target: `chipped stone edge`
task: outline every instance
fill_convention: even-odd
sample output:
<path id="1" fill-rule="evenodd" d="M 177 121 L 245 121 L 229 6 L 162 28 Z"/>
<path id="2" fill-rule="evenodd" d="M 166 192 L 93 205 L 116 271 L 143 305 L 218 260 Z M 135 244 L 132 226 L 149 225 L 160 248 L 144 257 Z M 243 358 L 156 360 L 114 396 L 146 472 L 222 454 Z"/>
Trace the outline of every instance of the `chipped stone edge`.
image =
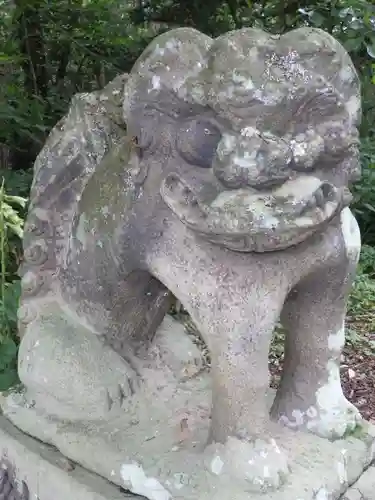
<path id="1" fill-rule="evenodd" d="M 66 500 L 72 497 L 74 491 L 74 500 L 136 500 L 140 498 L 121 490 L 106 480 L 69 461 L 53 447 L 40 442 L 28 436 L 19 430 L 0 414 L 0 459 L 4 458 L 14 465 L 17 482 L 23 481 L 27 484 L 30 494 L 30 500 Z"/>
<path id="2" fill-rule="evenodd" d="M 352 484 L 350 486 L 345 493 L 341 496 L 339 500 L 354 500 L 355 498 L 359 498 L 362 500 L 375 500 L 375 458 L 370 465 L 365 469 L 357 480 Z M 366 490 L 371 487 L 373 491 L 373 495 L 370 497 L 368 497 L 362 492 L 364 484 L 365 482 Z M 367 483 L 370 478 L 371 480 L 367 485 Z"/>

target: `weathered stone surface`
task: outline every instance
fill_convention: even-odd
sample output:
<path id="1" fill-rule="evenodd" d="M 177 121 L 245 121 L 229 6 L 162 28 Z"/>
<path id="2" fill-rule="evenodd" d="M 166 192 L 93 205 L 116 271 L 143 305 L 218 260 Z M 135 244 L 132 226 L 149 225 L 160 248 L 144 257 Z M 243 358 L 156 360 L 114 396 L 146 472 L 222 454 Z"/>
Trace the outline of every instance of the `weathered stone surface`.
<path id="1" fill-rule="evenodd" d="M 169 405 L 159 403 L 155 400 L 138 413 L 143 422 L 133 422 L 133 436 L 117 433 L 113 434 L 114 422 L 106 428 L 104 423 L 96 429 L 88 426 L 78 431 L 77 426 L 64 425 L 59 428 L 59 447 L 63 450 L 68 448 L 80 454 L 79 448 L 84 448 L 88 458 L 91 452 L 100 470 L 108 463 L 108 469 L 118 461 L 128 485 L 152 499 L 185 498 L 189 500 L 262 500 L 319 499 L 336 500 L 359 475 L 368 462 L 370 441 L 366 443 L 366 436 L 337 441 L 333 443 L 310 434 L 301 434 L 279 429 L 277 438 L 282 442 L 289 457 L 292 473 L 285 484 L 275 491 L 268 491 L 265 496 L 259 483 L 257 492 L 243 491 L 240 470 L 236 466 L 241 465 L 241 449 L 235 450 L 226 458 L 224 449 L 216 449 L 214 454 L 208 453 L 201 454 L 200 442 L 206 438 L 209 426 L 208 411 L 204 411 L 204 406 L 209 407 L 209 379 L 206 373 L 204 380 L 196 378 L 169 398 Z M 7 458 L 7 462 L 16 464 L 16 480 L 26 482 L 30 491 L 30 499 L 47 500 L 63 500 L 70 498 L 81 500 L 135 500 L 142 497 L 131 495 L 82 468 L 78 464 L 62 455 L 54 448 L 43 444 L 23 434 L 0 416 L 0 456 Z M 155 471 L 161 471 L 169 490 L 174 493 L 171 498 L 157 483 L 148 477 Z M 179 326 L 174 322 L 167 321 L 160 329 L 161 333 L 178 334 Z M 125 463 L 125 455 L 133 449 L 139 449 L 139 444 L 143 450 L 137 454 L 138 462 Z M 55 436 L 52 421 L 40 418 L 39 424 L 50 428 Z M 225 475 L 232 467 L 236 467 L 236 475 L 229 478 Z M 108 447 L 108 439 L 111 434 L 118 445 Z M 213 472 L 212 476 L 201 473 L 205 466 Z M 271 463 L 263 456 L 264 467 L 272 467 Z M 274 392 L 269 392 L 268 407 L 272 402 Z M 187 426 L 182 430 L 180 422 L 187 419 Z M 165 387 L 162 394 L 169 390 Z M 166 422 L 170 425 L 160 425 Z"/>
<path id="2" fill-rule="evenodd" d="M 347 492 L 344 496 L 343 500 L 375 500 L 375 465 L 371 466 L 361 476 L 358 480 Z"/>
<path id="3" fill-rule="evenodd" d="M 78 465 L 68 460 L 54 448 L 44 444 L 22 433 L 5 418 L 0 415 L 0 456 L 5 457 L 8 465 L 12 464 L 14 471 L 16 487 L 19 491 L 19 496 L 14 498 L 10 496 L 2 497 L 2 500 L 106 500 L 136 500 L 137 497 L 122 490 L 100 477 L 87 471 Z M 22 490 L 26 491 L 27 487 L 28 496 L 21 496 Z"/>
<path id="4" fill-rule="evenodd" d="M 152 500 L 216 498 L 244 499 L 250 494 L 280 499 L 329 495 L 335 500 L 371 461 L 373 439 L 355 407 L 345 399 L 340 383 L 339 365 L 344 339 L 345 306 L 357 265 L 361 244 L 358 226 L 348 206 L 351 198 L 348 185 L 359 176 L 358 137 L 360 94 L 358 77 L 347 53 L 339 43 L 321 30 L 303 28 L 276 38 L 253 28 L 231 32 L 214 40 L 194 30 L 183 28 L 158 36 L 142 54 L 129 75 L 117 79 L 100 92 L 75 96 L 67 116 L 56 126 L 36 162 L 30 209 L 26 226 L 20 324 L 23 337 L 19 353 L 19 374 L 24 388 L 3 398 L 2 408 L 7 417 L 25 432 L 57 447 L 65 455 L 116 484 Z M 200 353 L 180 328 L 171 335 L 161 325 L 173 292 L 196 323 L 210 352 L 211 372 L 203 372 Z M 268 402 L 268 352 L 274 326 L 280 318 L 288 332 L 283 376 L 270 410 Z M 341 439 L 354 433 L 363 439 Z M 319 483 L 307 471 L 319 472 Z"/>

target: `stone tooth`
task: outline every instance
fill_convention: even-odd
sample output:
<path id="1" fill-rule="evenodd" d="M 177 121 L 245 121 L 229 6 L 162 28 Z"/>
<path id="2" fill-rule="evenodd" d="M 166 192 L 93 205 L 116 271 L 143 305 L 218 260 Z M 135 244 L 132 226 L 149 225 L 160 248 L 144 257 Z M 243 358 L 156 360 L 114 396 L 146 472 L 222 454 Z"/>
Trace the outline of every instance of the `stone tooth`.
<path id="1" fill-rule="evenodd" d="M 325 198 L 323 192 L 321 188 L 317 189 L 319 190 L 316 190 L 313 196 L 314 196 L 316 202 L 316 206 L 320 208 L 324 208 L 325 202 Z"/>

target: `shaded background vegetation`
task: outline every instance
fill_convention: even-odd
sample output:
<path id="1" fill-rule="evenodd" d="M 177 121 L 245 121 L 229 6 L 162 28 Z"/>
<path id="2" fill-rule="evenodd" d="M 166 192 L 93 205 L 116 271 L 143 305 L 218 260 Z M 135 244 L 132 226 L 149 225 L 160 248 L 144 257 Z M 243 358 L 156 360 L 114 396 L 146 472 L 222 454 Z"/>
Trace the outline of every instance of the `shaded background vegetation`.
<path id="1" fill-rule="evenodd" d="M 306 25 L 322 28 L 338 38 L 348 50 L 361 76 L 363 100 L 363 120 L 361 128 L 363 178 L 354 188 L 355 199 L 353 207 L 360 223 L 364 244 L 360 269 L 350 302 L 350 312 L 355 315 L 366 314 L 375 307 L 375 45 L 375 7 L 372 2 L 361 0 L 226 0 L 212 0 L 205 2 L 201 0 L 136 0 L 132 1 L 116 0 L 0 0 L 0 175 L 5 179 L 5 189 L 0 196 L 0 208 L 6 215 L 0 215 L 1 289 L 1 319 L 0 386 L 9 384 L 9 376 L 14 377 L 15 330 L 15 315 L 19 291 L 16 271 L 21 258 L 22 219 L 25 203 L 8 195 L 27 198 L 32 175 L 32 165 L 51 128 L 67 111 L 71 97 L 77 92 L 99 89 L 120 73 L 129 71 L 138 56 L 156 34 L 171 27 L 180 26 L 192 26 L 210 35 L 218 35 L 228 30 L 246 26 L 258 27 L 273 33 L 283 33 L 297 27 Z"/>

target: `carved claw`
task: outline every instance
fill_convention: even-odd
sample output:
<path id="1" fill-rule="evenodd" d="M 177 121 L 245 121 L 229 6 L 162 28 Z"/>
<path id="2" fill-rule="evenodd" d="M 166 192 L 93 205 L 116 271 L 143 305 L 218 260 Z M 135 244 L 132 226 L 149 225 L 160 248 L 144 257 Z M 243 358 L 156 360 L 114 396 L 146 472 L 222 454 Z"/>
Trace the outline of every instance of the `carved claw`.
<path id="1" fill-rule="evenodd" d="M 130 376 L 122 382 L 107 389 L 106 396 L 106 405 L 109 412 L 114 412 L 118 411 L 122 409 L 126 401 L 134 395 L 138 389 L 140 385 L 140 379 L 135 373 L 134 376 Z"/>

